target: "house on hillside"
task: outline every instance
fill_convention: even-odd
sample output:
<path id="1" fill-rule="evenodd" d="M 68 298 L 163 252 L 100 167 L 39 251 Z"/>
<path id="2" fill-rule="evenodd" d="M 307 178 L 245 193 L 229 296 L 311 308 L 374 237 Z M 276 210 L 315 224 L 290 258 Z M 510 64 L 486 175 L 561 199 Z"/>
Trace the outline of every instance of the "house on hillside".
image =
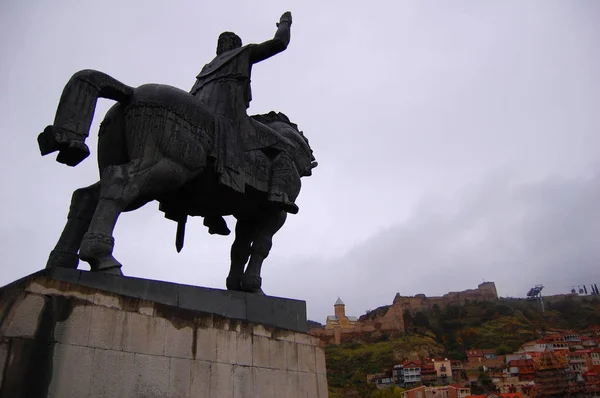
<path id="1" fill-rule="evenodd" d="M 437 384 L 438 376 L 433 361 L 429 359 L 426 360 L 421 363 L 421 380 L 424 385 L 433 385 Z"/>
<path id="2" fill-rule="evenodd" d="M 509 362 L 509 373 L 514 376 L 518 377 L 520 381 L 529 381 L 534 379 L 535 368 L 533 359 L 517 359 Z"/>
<path id="3" fill-rule="evenodd" d="M 413 386 L 417 383 L 421 383 L 421 361 L 407 361 L 403 363 L 402 371 L 403 377 L 403 385 L 407 387 Z"/>
<path id="4" fill-rule="evenodd" d="M 574 332 L 569 332 L 563 335 L 566 342 L 570 343 L 577 344 L 581 343 L 581 340 L 580 335 Z"/>
<path id="5" fill-rule="evenodd" d="M 592 351 L 590 350 L 576 350 L 578 351 L 569 352 L 567 355 L 568 359 L 569 367 L 572 371 L 579 375 L 588 371 L 592 369 L 593 363 L 591 355 Z M 578 380 L 582 380 L 581 376 Z"/>
<path id="6" fill-rule="evenodd" d="M 593 396 L 600 396 L 600 371 L 591 370 L 584 373 L 583 376 L 585 388 L 585 392 Z"/>
<path id="7" fill-rule="evenodd" d="M 598 345 L 598 341 L 597 343 L 596 339 L 584 336 L 582 336 L 581 339 L 581 345 L 582 345 L 584 349 L 593 349 L 597 347 Z"/>
<path id="8" fill-rule="evenodd" d="M 472 349 L 466 351 L 467 359 L 466 369 L 476 369 L 480 367 L 486 367 L 492 369 L 503 368 L 505 365 L 505 356 L 498 356 L 494 349 Z"/>
<path id="9" fill-rule="evenodd" d="M 447 386 L 432 387 L 422 386 L 418 387 L 402 392 L 401 395 L 402 398 L 435 398 L 439 397 L 450 398 L 466 398 L 471 395 L 470 388 L 465 387 L 458 385 L 449 385 Z"/>
<path id="10" fill-rule="evenodd" d="M 532 357 L 528 354 L 507 354 L 505 357 L 506 362 L 507 366 L 512 360 L 527 359 L 532 359 Z"/>
<path id="11" fill-rule="evenodd" d="M 394 385 L 394 381 L 393 378 L 388 375 L 384 375 L 382 376 L 378 376 L 373 378 L 372 380 L 375 384 L 378 389 L 383 389 L 388 388 Z"/>
<path id="12" fill-rule="evenodd" d="M 583 336 L 594 338 L 600 337 L 600 325 L 592 325 L 594 326 L 590 326 L 582 331 L 581 334 Z"/>
<path id="13" fill-rule="evenodd" d="M 451 361 L 446 358 L 435 358 L 433 361 L 434 367 L 436 371 L 437 377 L 437 384 L 448 384 L 453 381 L 453 377 L 452 366 Z"/>
<path id="14" fill-rule="evenodd" d="M 464 369 L 462 361 L 456 360 L 451 360 L 451 366 L 452 380 L 455 381 L 462 381 L 464 378 Z"/>
<path id="15" fill-rule="evenodd" d="M 402 364 L 398 364 L 394 366 L 393 365 L 392 373 L 392 377 L 394 381 L 395 384 L 399 386 L 403 386 L 404 384 L 404 372 L 403 374 L 404 365 Z"/>
<path id="16" fill-rule="evenodd" d="M 595 367 L 600 367 L 600 348 L 598 348 L 590 350 L 590 357 L 592 362 L 592 366 Z"/>
<path id="17" fill-rule="evenodd" d="M 531 341 L 524 344 L 516 351 L 516 354 L 528 354 L 535 361 L 539 359 L 542 355 L 548 352 L 554 353 L 555 352 L 553 343 L 550 342 L 544 339 L 539 339 L 537 340 Z M 568 352 L 563 350 L 562 350 L 564 352 Z"/>
<path id="18" fill-rule="evenodd" d="M 569 392 L 569 386 L 572 381 L 572 371 L 569 366 L 564 357 L 557 355 L 553 352 L 547 350 L 540 355 L 535 361 L 534 383 L 535 393 L 539 396 L 566 396 Z"/>
<path id="19" fill-rule="evenodd" d="M 544 337 L 545 341 L 552 344 L 554 350 L 569 350 L 569 344 L 566 340 L 563 334 L 549 334 Z"/>

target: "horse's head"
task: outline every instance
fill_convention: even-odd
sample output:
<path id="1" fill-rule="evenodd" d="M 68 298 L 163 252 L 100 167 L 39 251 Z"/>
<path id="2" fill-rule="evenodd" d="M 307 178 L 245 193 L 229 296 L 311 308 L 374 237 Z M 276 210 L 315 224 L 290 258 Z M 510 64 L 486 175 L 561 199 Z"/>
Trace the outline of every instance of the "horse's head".
<path id="1" fill-rule="evenodd" d="M 318 166 L 308 140 L 298 128 L 296 124 L 291 122 L 285 114 L 272 111 L 268 113 L 260 115 L 253 115 L 252 118 L 268 126 L 276 131 L 294 145 L 295 149 L 295 153 L 291 154 L 301 176 L 312 176 L 312 169 Z"/>

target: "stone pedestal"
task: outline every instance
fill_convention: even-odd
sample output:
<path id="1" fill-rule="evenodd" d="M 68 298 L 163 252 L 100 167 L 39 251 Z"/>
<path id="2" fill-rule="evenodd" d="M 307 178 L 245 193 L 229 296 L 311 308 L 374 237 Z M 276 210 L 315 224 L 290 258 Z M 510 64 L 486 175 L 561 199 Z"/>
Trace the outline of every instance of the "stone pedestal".
<path id="1" fill-rule="evenodd" d="M 39 397 L 210 397 L 227 398 L 258 397 L 321 398 L 328 397 L 324 353 L 317 338 L 307 335 L 305 302 L 301 301 L 189 286 L 171 283 L 63 269 L 47 269 L 0 288 L 0 398 Z"/>

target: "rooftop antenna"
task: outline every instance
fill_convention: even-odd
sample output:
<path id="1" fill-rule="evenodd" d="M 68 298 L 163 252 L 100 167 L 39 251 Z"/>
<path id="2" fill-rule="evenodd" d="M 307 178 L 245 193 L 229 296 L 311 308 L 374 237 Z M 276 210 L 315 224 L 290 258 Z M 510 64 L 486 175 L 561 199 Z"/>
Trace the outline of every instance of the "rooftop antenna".
<path id="1" fill-rule="evenodd" d="M 543 298 L 541 292 L 544 287 L 543 285 L 535 285 L 534 287 L 529 290 L 527 294 L 528 300 L 537 300 L 540 302 L 542 314 L 544 311 L 544 305 Z"/>

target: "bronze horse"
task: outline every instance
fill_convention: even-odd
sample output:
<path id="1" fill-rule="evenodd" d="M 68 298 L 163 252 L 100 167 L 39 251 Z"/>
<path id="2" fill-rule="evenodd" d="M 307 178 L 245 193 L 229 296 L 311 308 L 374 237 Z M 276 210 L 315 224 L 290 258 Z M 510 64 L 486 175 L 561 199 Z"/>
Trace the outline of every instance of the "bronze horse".
<path id="1" fill-rule="evenodd" d="M 272 155 L 270 148 L 243 151 L 246 187 L 243 194 L 220 183 L 211 149 L 222 142 L 214 127 L 216 115 L 211 114 L 200 100 L 184 91 L 167 85 L 148 84 L 132 88 L 101 72 L 84 69 L 74 75 L 64 88 L 53 125 L 48 126 L 37 138 L 42 156 L 58 150 L 57 161 L 74 167 L 90 154 L 86 142 L 98 97 L 118 101 L 108 111 L 100 126 L 98 148 L 99 181 L 87 187 L 78 189 L 73 193 L 66 225 L 48 260 L 47 267 L 77 268 L 79 259 L 89 262 L 91 271 L 121 274 L 121 265 L 113 256 L 114 239 L 113 231 L 120 213 L 135 210 L 153 200 L 158 200 L 166 217 L 178 222 L 177 245 L 179 251 L 183 244 L 183 229 L 187 216 L 218 217 L 232 214 L 237 219 L 234 242 L 231 249 L 231 266 L 226 284 L 228 289 L 262 294 L 261 267 L 272 246 L 272 237 L 285 223 L 287 212 L 266 200 Z M 272 112 L 268 114 L 251 116 L 255 120 L 274 130 L 285 140 L 294 169 L 286 171 L 301 176 L 310 176 L 317 165 L 307 139 L 284 114 Z"/>

